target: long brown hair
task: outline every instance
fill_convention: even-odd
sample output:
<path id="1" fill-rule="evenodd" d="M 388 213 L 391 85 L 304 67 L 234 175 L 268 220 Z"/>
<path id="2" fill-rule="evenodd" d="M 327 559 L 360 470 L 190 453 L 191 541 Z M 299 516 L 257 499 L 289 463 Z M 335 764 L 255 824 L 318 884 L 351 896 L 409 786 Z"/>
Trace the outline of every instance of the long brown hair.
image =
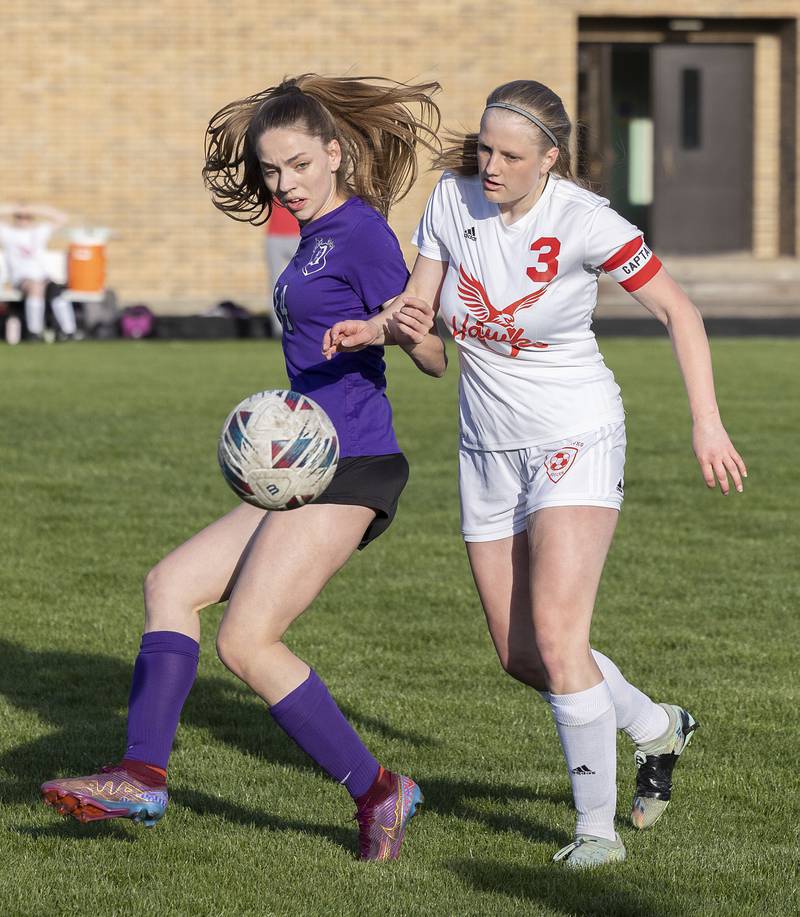
<path id="1" fill-rule="evenodd" d="M 266 129 L 296 127 L 328 144 L 337 139 L 342 150 L 342 161 L 337 173 L 338 191 L 347 195 L 357 195 L 386 216 L 391 206 L 408 192 L 418 173 L 416 153 L 418 144 L 437 154 L 441 150 L 436 136 L 441 116 L 431 96 L 441 88 L 437 82 L 406 84 L 375 77 L 324 77 L 311 73 L 292 78 L 249 97 L 228 104 L 211 118 L 206 132 L 203 177 L 215 206 L 234 219 L 259 225 L 271 214 L 273 197 L 264 180 L 255 145 Z"/>
<path id="2" fill-rule="evenodd" d="M 497 87 L 491 92 L 486 101 L 486 105 L 499 102 L 506 102 L 523 108 L 541 120 L 557 138 L 558 157 L 551 170 L 555 174 L 577 183 L 572 167 L 569 145 L 572 125 L 560 97 L 548 87 L 538 82 L 529 80 L 516 80 Z M 446 146 L 434 162 L 434 168 L 449 170 L 461 175 L 474 175 L 478 173 L 477 145 L 479 133 L 449 132 L 446 138 Z M 532 123 L 530 128 L 538 133 L 543 150 L 550 149 L 553 145 L 549 138 Z"/>

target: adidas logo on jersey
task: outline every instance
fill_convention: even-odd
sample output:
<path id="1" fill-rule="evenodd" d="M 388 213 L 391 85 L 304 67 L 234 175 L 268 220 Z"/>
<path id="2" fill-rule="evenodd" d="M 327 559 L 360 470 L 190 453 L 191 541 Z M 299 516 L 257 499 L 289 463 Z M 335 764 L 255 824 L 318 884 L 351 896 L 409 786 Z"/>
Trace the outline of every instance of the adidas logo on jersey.
<path id="1" fill-rule="evenodd" d="M 586 765 L 582 765 L 572 769 L 570 773 L 577 775 L 593 775 L 596 773 Z"/>
<path id="2" fill-rule="evenodd" d="M 472 226 L 466 229 L 465 229 L 463 234 L 465 239 L 470 241 L 477 242 L 475 228 L 476 227 Z"/>

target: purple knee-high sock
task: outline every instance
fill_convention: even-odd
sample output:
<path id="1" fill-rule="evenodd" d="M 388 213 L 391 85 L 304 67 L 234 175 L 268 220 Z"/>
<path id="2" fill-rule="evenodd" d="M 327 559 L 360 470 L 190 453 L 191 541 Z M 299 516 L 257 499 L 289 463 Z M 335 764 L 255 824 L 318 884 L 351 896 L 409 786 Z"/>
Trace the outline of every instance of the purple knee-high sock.
<path id="1" fill-rule="evenodd" d="M 134 669 L 128 709 L 127 747 L 124 757 L 140 761 L 166 769 L 183 706 L 195 679 L 199 657 L 199 643 L 182 633 L 167 631 L 157 631 L 144 634 Z"/>
<path id="2" fill-rule="evenodd" d="M 270 708 L 270 713 L 275 721 L 298 746 L 335 780 L 345 786 L 354 799 L 369 791 L 379 771 L 379 765 L 341 712 L 321 679 L 311 669 L 308 679 Z"/>

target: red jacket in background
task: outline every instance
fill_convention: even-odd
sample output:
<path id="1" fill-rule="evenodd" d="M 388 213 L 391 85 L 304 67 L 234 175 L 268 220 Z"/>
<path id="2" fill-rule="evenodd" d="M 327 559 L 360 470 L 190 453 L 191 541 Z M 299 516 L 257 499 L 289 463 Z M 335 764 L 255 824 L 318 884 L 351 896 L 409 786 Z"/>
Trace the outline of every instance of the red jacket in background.
<path id="1" fill-rule="evenodd" d="M 267 235 L 295 236 L 299 236 L 300 232 L 299 224 L 297 220 L 288 209 L 274 202 L 272 212 L 268 221 L 265 225 L 265 231 Z"/>

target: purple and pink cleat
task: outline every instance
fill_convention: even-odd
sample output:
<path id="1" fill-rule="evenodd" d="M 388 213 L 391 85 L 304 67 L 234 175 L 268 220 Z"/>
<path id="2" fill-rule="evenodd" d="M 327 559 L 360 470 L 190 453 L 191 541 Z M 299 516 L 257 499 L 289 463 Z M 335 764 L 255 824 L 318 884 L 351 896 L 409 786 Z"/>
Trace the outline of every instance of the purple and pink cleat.
<path id="1" fill-rule="evenodd" d="M 154 826 L 164 814 L 168 801 L 167 785 L 143 780 L 122 764 L 103 766 L 98 773 L 74 778 L 57 778 L 41 785 L 42 800 L 61 814 L 85 823 L 116 818 L 129 818 L 148 827 Z M 423 802 L 421 790 L 411 778 L 381 770 L 380 776 L 372 790 L 361 799 L 355 816 L 359 826 L 359 859 L 364 860 L 395 860 L 399 855 L 408 823 Z"/>
<path id="2" fill-rule="evenodd" d="M 143 781 L 124 766 L 117 764 L 102 767 L 98 773 L 74 778 L 60 778 L 48 781 L 41 785 L 40 791 L 44 802 L 63 815 L 68 815 L 83 823 L 116 818 L 129 818 L 148 827 L 153 827 L 164 814 L 168 801 L 167 784 L 152 785 Z"/>
<path id="3" fill-rule="evenodd" d="M 355 816 L 359 826 L 359 860 L 383 860 L 396 859 L 399 855 L 408 821 L 415 815 L 418 807 L 424 801 L 420 787 L 409 777 L 383 771 L 381 783 L 385 781 L 390 787 L 389 792 L 376 797 L 371 794 L 359 807 Z"/>

